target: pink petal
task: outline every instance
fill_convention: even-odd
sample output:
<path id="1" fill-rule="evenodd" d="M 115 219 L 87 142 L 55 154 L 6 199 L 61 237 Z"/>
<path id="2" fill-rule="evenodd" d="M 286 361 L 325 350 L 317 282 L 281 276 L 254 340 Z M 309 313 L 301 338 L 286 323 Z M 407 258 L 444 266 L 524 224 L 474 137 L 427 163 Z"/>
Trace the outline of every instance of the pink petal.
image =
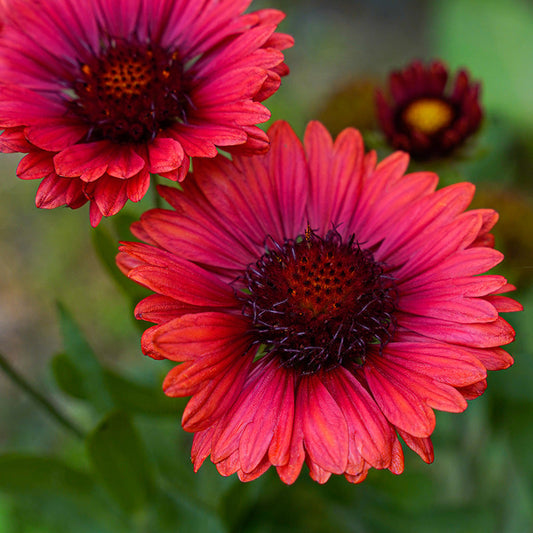
<path id="1" fill-rule="evenodd" d="M 283 237 L 295 237 L 304 223 L 305 201 L 307 194 L 307 186 L 308 176 L 303 148 L 295 134 L 287 123 L 277 121 L 269 130 L 272 145 L 268 154 L 269 172 L 274 185 L 273 193 L 277 195 L 277 208 L 284 232 Z M 291 176 L 291 179 L 286 179 L 286 176 Z"/>
<path id="2" fill-rule="evenodd" d="M 106 141 L 99 141 L 99 142 L 79 144 L 71 146 L 54 156 L 54 162 L 57 173 L 62 176 L 71 177 L 78 177 L 84 181 L 90 182 L 99 178 L 105 174 L 109 165 L 110 152 L 112 151 L 112 144 Z"/>
<path id="3" fill-rule="evenodd" d="M 55 173 L 43 179 L 38 188 L 36 198 L 36 206 L 40 208 L 50 209 L 65 205 L 75 209 L 80 207 L 86 203 L 87 199 L 82 190 L 81 183 L 77 180 L 69 178 L 63 178 L 57 177 Z"/>
<path id="4" fill-rule="evenodd" d="M 138 154 L 132 146 L 128 145 L 120 145 L 119 147 L 115 146 L 113 152 L 109 154 L 110 159 L 107 171 L 111 176 L 123 179 L 131 178 L 139 173 L 144 169 L 146 164 L 144 159 Z"/>
<path id="5" fill-rule="evenodd" d="M 33 147 L 26 139 L 23 126 L 16 128 L 6 128 L 0 135 L 0 152 L 7 153 L 19 152 L 26 153 L 32 151 Z"/>
<path id="6" fill-rule="evenodd" d="M 394 474 L 398 475 L 402 473 L 404 469 L 404 456 L 402 448 L 400 443 L 398 439 L 396 438 L 393 445 L 392 458 L 391 464 L 388 469 Z"/>
<path id="7" fill-rule="evenodd" d="M 470 385 L 466 387 L 458 388 L 458 391 L 463 395 L 466 400 L 472 400 L 477 398 L 484 393 L 487 387 L 487 380 L 482 380 L 475 384 Z"/>
<path id="8" fill-rule="evenodd" d="M 127 145 L 116 145 L 108 141 L 97 141 L 97 142 L 78 144 L 68 147 L 54 157 L 54 163 L 58 174 L 67 177 L 78 177 L 84 181 L 90 182 L 100 178 L 105 172 L 114 177 L 124 179 L 129 178 L 140 172 L 145 164 L 144 159 L 136 153 L 132 147 Z"/>
<path id="9" fill-rule="evenodd" d="M 134 202 L 139 202 L 145 195 L 148 190 L 150 183 L 150 175 L 147 168 L 143 168 L 137 175 L 127 180 L 127 193 L 128 199 Z"/>
<path id="10" fill-rule="evenodd" d="M 243 386 L 256 350 L 253 350 L 246 355 L 236 354 L 233 365 L 228 366 L 226 372 L 214 379 L 207 381 L 203 387 L 190 399 L 183 413 L 182 422 L 183 428 L 187 431 L 193 432 L 205 429 L 224 416 L 238 396 Z"/>
<path id="11" fill-rule="evenodd" d="M 311 460 L 322 468 L 330 472 L 338 474 L 343 474 L 347 466 L 348 448 L 348 430 L 345 419 L 338 405 L 322 383 L 321 378 L 316 375 L 306 376 L 301 377 L 297 393 L 296 416 L 302 417 L 305 448 Z"/>
<path id="12" fill-rule="evenodd" d="M 343 412 L 348 428 L 350 440 L 350 446 L 354 446 L 358 453 L 369 463 L 376 468 L 386 468 L 390 464 L 393 440 L 391 428 L 373 399 L 367 391 L 354 377 L 350 372 L 341 367 L 327 374 L 324 379 L 324 383 Z"/>
<path id="13" fill-rule="evenodd" d="M 19 178 L 27 180 L 44 178 L 52 175 L 56 176 L 52 160 L 53 154 L 42 151 L 32 151 L 21 159 L 17 168 L 17 175 Z"/>
<path id="14" fill-rule="evenodd" d="M 284 398 L 294 396 L 294 386 L 292 382 L 292 373 L 280 367 L 275 373 L 270 383 L 266 387 L 261 401 L 259 393 L 255 399 L 261 403 L 252 422 L 245 427 L 239 445 L 239 455 L 241 459 L 241 467 L 244 472 L 251 472 L 258 466 L 261 459 L 267 452 L 271 455 L 270 449 L 275 430 L 280 426 L 280 419 L 285 419 L 287 415 L 283 409 L 285 405 Z M 266 372 L 263 380 L 266 381 Z"/>
<path id="15" fill-rule="evenodd" d="M 180 168 L 184 158 L 184 153 L 183 148 L 179 142 L 171 138 L 164 138 L 157 136 L 154 141 L 148 144 L 149 162 L 149 172 L 156 174 L 173 171 Z"/>
<path id="16" fill-rule="evenodd" d="M 237 303 L 232 288 L 219 280 L 217 276 L 191 262 L 183 260 L 177 256 L 155 247 L 138 243 L 131 243 L 122 249 L 146 262 L 146 264 L 138 267 L 129 272 L 129 277 L 139 283 L 148 287 L 155 292 L 168 296 L 188 304 L 199 306 L 226 307 L 236 307 Z"/>
<path id="17" fill-rule="evenodd" d="M 426 317 L 406 315 L 398 313 L 398 324 L 404 327 L 427 337 L 436 339 L 442 341 L 467 346 L 472 346 L 484 348 L 489 348 L 508 344 L 513 341 L 515 337 L 515 333 L 512 327 L 501 317 L 490 323 L 474 324 L 464 324 L 452 322 Z"/>
<path id="18" fill-rule="evenodd" d="M 249 472 L 245 472 L 242 470 L 238 470 L 237 473 L 240 481 L 247 482 L 252 481 L 258 478 L 270 468 L 271 464 L 266 455 L 262 460 L 254 469 Z"/>
<path id="19" fill-rule="evenodd" d="M 489 349 L 469 347 L 465 347 L 463 348 L 474 356 L 484 365 L 487 370 L 501 370 L 510 367 L 514 362 L 513 357 L 500 347 L 489 348 Z"/>
<path id="20" fill-rule="evenodd" d="M 460 323 L 483 323 L 495 321 L 498 317 L 498 313 L 494 306 L 489 303 L 487 299 L 475 298 L 465 298 L 458 294 L 452 296 L 440 295 L 430 296 L 421 291 L 420 293 L 409 296 L 404 296 L 399 299 L 398 308 L 403 311 L 417 315 L 435 318 Z"/>
<path id="21" fill-rule="evenodd" d="M 304 447 L 304 437 L 302 419 L 301 417 L 294 415 L 294 425 L 292 431 L 289 455 L 289 459 L 285 464 L 275 467 L 281 480 L 285 483 L 289 485 L 294 483 L 300 474 L 306 455 Z"/>
<path id="22" fill-rule="evenodd" d="M 103 215 L 95 201 L 91 201 L 90 204 L 90 223 L 92 227 L 96 227 L 102 219 Z"/>
<path id="23" fill-rule="evenodd" d="M 194 471 L 197 472 L 205 460 L 211 452 L 211 442 L 213 433 L 216 426 L 214 426 L 202 431 L 196 432 L 194 436 L 191 452 L 191 457 L 193 464 Z"/>
<path id="24" fill-rule="evenodd" d="M 139 302 L 135 308 L 134 314 L 136 319 L 160 324 L 184 315 L 197 312 L 204 310 L 198 307 L 180 302 L 170 297 L 158 294 L 152 294 Z M 123 272 L 127 275 L 129 271 L 140 264 L 136 262 L 131 267 Z M 123 254 L 121 255 L 129 260 L 134 259 L 129 255 Z"/>
<path id="25" fill-rule="evenodd" d="M 497 309 L 498 312 L 515 312 L 523 310 L 523 306 L 518 302 L 511 298 L 505 296 L 495 295 L 490 295 L 485 297 L 485 301 L 486 300 Z"/>
<path id="26" fill-rule="evenodd" d="M 363 370 L 371 392 L 383 413 L 389 421 L 397 427 L 417 437 L 429 437 L 435 428 L 435 416 L 432 409 L 418 396 L 406 386 L 401 378 L 399 380 L 367 360 Z"/>
<path id="27" fill-rule="evenodd" d="M 246 348 L 250 342 L 248 334 L 249 325 L 247 320 L 240 316 L 221 312 L 207 312 L 182 316 L 160 326 L 154 340 L 157 349 L 169 359 L 175 361 L 183 361 L 196 359 L 214 353 L 234 353 L 236 358 L 241 358 L 246 352 Z"/>
<path id="28" fill-rule="evenodd" d="M 238 449 L 242 471 L 247 473 L 252 472 L 265 457 L 271 441 L 278 418 L 283 415 L 280 411 L 281 400 L 287 385 L 286 372 L 271 360 L 265 362 L 261 360 L 257 365 L 239 398 L 221 422 L 214 437 L 213 461 L 217 462 L 223 459 Z"/>
<path id="29" fill-rule="evenodd" d="M 328 481 L 332 474 L 331 472 L 322 468 L 318 464 L 314 463 L 309 457 L 305 460 L 309 468 L 311 478 L 320 484 L 324 484 Z"/>
<path id="30" fill-rule="evenodd" d="M 357 474 L 350 474 L 346 473 L 345 476 L 346 480 L 351 483 L 356 484 L 360 483 L 366 479 L 368 473 L 369 467 L 369 465 L 365 465 L 365 466 L 361 472 Z"/>
<path id="31" fill-rule="evenodd" d="M 128 199 L 127 194 L 127 181 L 111 177 L 107 175 L 103 175 L 96 181 L 86 184 L 85 189 L 85 193 L 97 206 L 101 213 L 105 216 L 111 216 L 119 212 L 124 206 Z"/>
<path id="32" fill-rule="evenodd" d="M 433 446 L 430 438 L 422 438 L 414 437 L 408 433 L 398 430 L 399 434 L 408 446 L 416 453 L 427 463 L 432 463 L 434 459 Z"/>
<path id="33" fill-rule="evenodd" d="M 381 356 L 394 363 L 415 373 L 420 373 L 439 381 L 455 386 L 467 386 L 486 377 L 486 370 L 479 360 L 466 349 L 448 344 L 407 342 L 390 342 Z"/>
<path id="34" fill-rule="evenodd" d="M 80 141 L 87 133 L 87 126 L 81 124 L 79 119 L 71 119 L 66 118 L 62 119 L 56 119 L 49 123 L 39 123 L 33 126 L 27 127 L 25 131 L 27 138 L 31 143 L 42 149 L 55 152 L 58 152 Z"/>

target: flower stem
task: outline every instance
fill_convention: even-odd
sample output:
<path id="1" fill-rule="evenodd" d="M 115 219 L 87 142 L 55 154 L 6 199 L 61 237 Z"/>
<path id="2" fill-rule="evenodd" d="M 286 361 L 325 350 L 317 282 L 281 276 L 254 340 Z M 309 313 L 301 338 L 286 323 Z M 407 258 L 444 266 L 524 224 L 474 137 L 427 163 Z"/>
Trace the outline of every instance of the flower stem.
<path id="1" fill-rule="evenodd" d="M 159 182 L 159 177 L 156 173 L 151 175 L 152 184 L 153 196 L 155 207 L 156 208 L 161 208 L 162 206 L 161 198 L 157 190 L 157 186 Z"/>
<path id="2" fill-rule="evenodd" d="M 59 423 L 65 428 L 78 437 L 84 439 L 84 432 L 79 428 L 56 408 L 51 402 L 26 381 L 26 379 L 15 370 L 1 353 L 0 355 L 0 367 L 9 378 L 33 399 L 38 404 L 45 410 Z"/>

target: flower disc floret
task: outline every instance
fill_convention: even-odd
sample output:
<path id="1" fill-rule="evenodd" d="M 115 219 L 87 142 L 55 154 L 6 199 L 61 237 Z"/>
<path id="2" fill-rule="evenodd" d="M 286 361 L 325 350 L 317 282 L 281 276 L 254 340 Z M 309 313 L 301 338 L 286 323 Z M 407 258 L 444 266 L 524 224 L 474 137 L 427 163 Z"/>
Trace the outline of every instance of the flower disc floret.
<path id="1" fill-rule="evenodd" d="M 330 230 L 323 239 L 309 228 L 305 234 L 280 245 L 276 243 L 255 263 L 248 267 L 243 277 L 247 295 L 237 295 L 244 302 L 243 313 L 252 320 L 254 341 L 265 345 L 268 352 L 275 353 L 282 365 L 294 368 L 305 374 L 331 369 L 343 364 L 348 367 L 362 366 L 369 346 L 377 345 L 382 349 L 391 338 L 394 320 L 394 284 L 373 259 L 371 252 L 361 249 L 352 236 L 345 244 L 337 230 Z"/>
<path id="2" fill-rule="evenodd" d="M 137 143 L 153 141 L 159 132 L 171 126 L 176 121 L 187 122 L 187 103 L 183 77 L 183 69 L 178 52 L 170 53 L 160 47 L 125 42 L 113 43 L 101 57 L 94 57 L 89 63 L 82 65 L 78 77 L 71 87 L 76 96 L 68 103 L 71 110 L 87 123 L 88 129 L 85 142 L 109 140 L 115 143 Z"/>

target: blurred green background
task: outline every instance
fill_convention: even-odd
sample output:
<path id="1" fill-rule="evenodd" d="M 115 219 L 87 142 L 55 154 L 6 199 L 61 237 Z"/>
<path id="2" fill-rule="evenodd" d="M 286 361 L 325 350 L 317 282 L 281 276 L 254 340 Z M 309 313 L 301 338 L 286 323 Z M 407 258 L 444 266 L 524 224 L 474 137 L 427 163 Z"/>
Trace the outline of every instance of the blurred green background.
<path id="1" fill-rule="evenodd" d="M 459 416 L 439 412 L 434 436 L 435 462 L 428 466 L 407 449 L 405 473 L 400 476 L 372 470 L 364 484 L 353 486 L 337 476 L 321 487 L 303 474 L 293 487 L 285 487 L 271 471 L 249 485 L 220 477 L 209 462 L 195 475 L 189 461 L 191 437 L 179 427 L 179 412 L 184 402 L 165 398 L 159 385 L 169 365 L 144 358 L 139 348 L 140 328 L 132 319 L 132 303 L 142 297 L 137 287 L 109 276 L 117 238 L 127 238 L 126 225 L 152 204 L 150 195 L 139 205 L 128 204 L 128 213 L 102 222 L 97 232 L 89 228 L 88 209 L 37 210 L 33 205 L 37 184 L 15 178 L 17 156 L 1 155 L 0 207 L 0 351 L 12 365 L 88 435 L 87 443 L 62 427 L 0 372 L 0 533 L 125 532 L 402 532 L 533 533 L 533 332 L 532 323 L 533 264 L 533 4 L 518 0 L 375 1 L 307 0 L 265 0 L 253 2 L 251 9 L 276 6 L 288 14 L 280 29 L 295 36 L 296 46 L 285 54 L 292 73 L 267 103 L 275 119 L 288 119 L 300 136 L 308 120 L 320 118 L 334 131 L 349 125 L 371 128 L 368 86 L 383 82 L 390 69 L 402 68 L 413 59 L 442 58 L 452 69 L 463 65 L 483 84 L 482 99 L 486 112 L 485 124 L 468 157 L 423 165 L 440 173 L 444 184 L 466 179 L 477 184 L 476 206 L 493 207 L 502 215 L 496 231 L 497 247 L 507 254 L 500 271 L 519 287 L 516 296 L 525 306 L 525 312 L 508 317 L 517 330 L 517 341 L 509 347 L 517 363 L 511 369 L 489 375 L 487 392 Z"/>

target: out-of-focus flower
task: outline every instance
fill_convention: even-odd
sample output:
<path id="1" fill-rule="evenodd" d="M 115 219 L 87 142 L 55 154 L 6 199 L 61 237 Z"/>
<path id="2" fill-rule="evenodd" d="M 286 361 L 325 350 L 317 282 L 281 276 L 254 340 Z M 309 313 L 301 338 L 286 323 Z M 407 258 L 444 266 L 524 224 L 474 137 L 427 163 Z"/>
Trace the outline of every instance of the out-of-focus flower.
<path id="1" fill-rule="evenodd" d="M 483 115 L 479 100 L 480 84 L 471 82 L 467 70 L 459 70 L 451 87 L 447 87 L 449 74 L 447 69 L 441 61 L 435 61 L 426 66 L 416 60 L 401 71 L 391 72 L 389 79 L 389 93 L 388 97 L 381 91 L 376 92 L 377 113 L 381 128 L 391 146 L 409 152 L 413 158 L 422 159 L 445 156 L 464 143 L 467 138 L 479 129 Z"/>
<path id="2" fill-rule="evenodd" d="M 377 81 L 369 77 L 362 77 L 350 81 L 340 86 L 329 97 L 318 115 L 319 120 L 325 125 L 332 135 L 336 135 L 347 127 L 354 127 L 364 132 L 377 129 L 377 122 L 374 103 Z"/>
<path id="3" fill-rule="evenodd" d="M 218 147 L 247 153 L 262 152 L 268 149 L 268 137 L 256 124 L 267 121 L 270 115 L 261 102 L 277 91 L 282 76 L 288 73 L 281 50 L 292 45 L 292 38 L 274 31 L 284 15 L 279 11 L 267 9 L 242 15 L 252 0 L 86 0 L 82 2 L 75 0 L 11 0 L 9 20 L 0 39 L 0 127 L 5 130 L 0 138 L 0 151 L 28 152 L 17 170 L 21 179 L 42 179 L 36 198 L 37 207 L 52 208 L 65 204 L 75 209 L 89 200 L 91 225 L 96 226 L 102 218 L 117 213 L 128 199 L 138 202 L 145 194 L 150 184 L 150 173 L 156 173 L 172 180 L 183 180 L 189 169 L 189 157 L 215 157 Z"/>
<path id="4" fill-rule="evenodd" d="M 403 454 L 399 437 L 428 463 L 434 458 L 430 437 L 435 427 L 434 409 L 459 413 L 486 388 L 487 370 L 505 369 L 513 358 L 500 347 L 514 340 L 514 330 L 498 313 L 519 310 L 521 305 L 501 294 L 513 289 L 501 275 L 479 276 L 502 260 L 502 254 L 493 249 L 490 231 L 498 215 L 487 209 L 466 211 L 475 187 L 465 182 L 436 191 L 438 177 L 429 171 L 405 175 L 409 156 L 398 151 L 377 165 L 375 152 L 365 154 L 361 136 L 354 128 L 343 131 L 334 142 L 322 124 L 313 121 L 306 130 L 303 146 L 287 124 L 279 121 L 270 130 L 272 148 L 266 155 L 202 160 L 180 190 L 164 187 L 159 190 L 174 209 L 148 210 L 131 229 L 144 243 L 124 243 L 117 260 L 120 267 L 132 279 L 156 292 L 137 304 L 136 318 L 156 323 L 143 334 L 142 347 L 147 355 L 179 362 L 163 382 L 169 396 L 192 396 L 181 419 L 185 430 L 195 432 L 192 454 L 195 470 L 209 455 L 223 476 L 237 472 L 241 480 L 252 480 L 274 465 L 284 483 L 294 483 L 306 461 L 312 478 L 323 484 L 332 473 L 345 475 L 350 482 L 362 482 L 370 467 L 403 472 Z"/>

